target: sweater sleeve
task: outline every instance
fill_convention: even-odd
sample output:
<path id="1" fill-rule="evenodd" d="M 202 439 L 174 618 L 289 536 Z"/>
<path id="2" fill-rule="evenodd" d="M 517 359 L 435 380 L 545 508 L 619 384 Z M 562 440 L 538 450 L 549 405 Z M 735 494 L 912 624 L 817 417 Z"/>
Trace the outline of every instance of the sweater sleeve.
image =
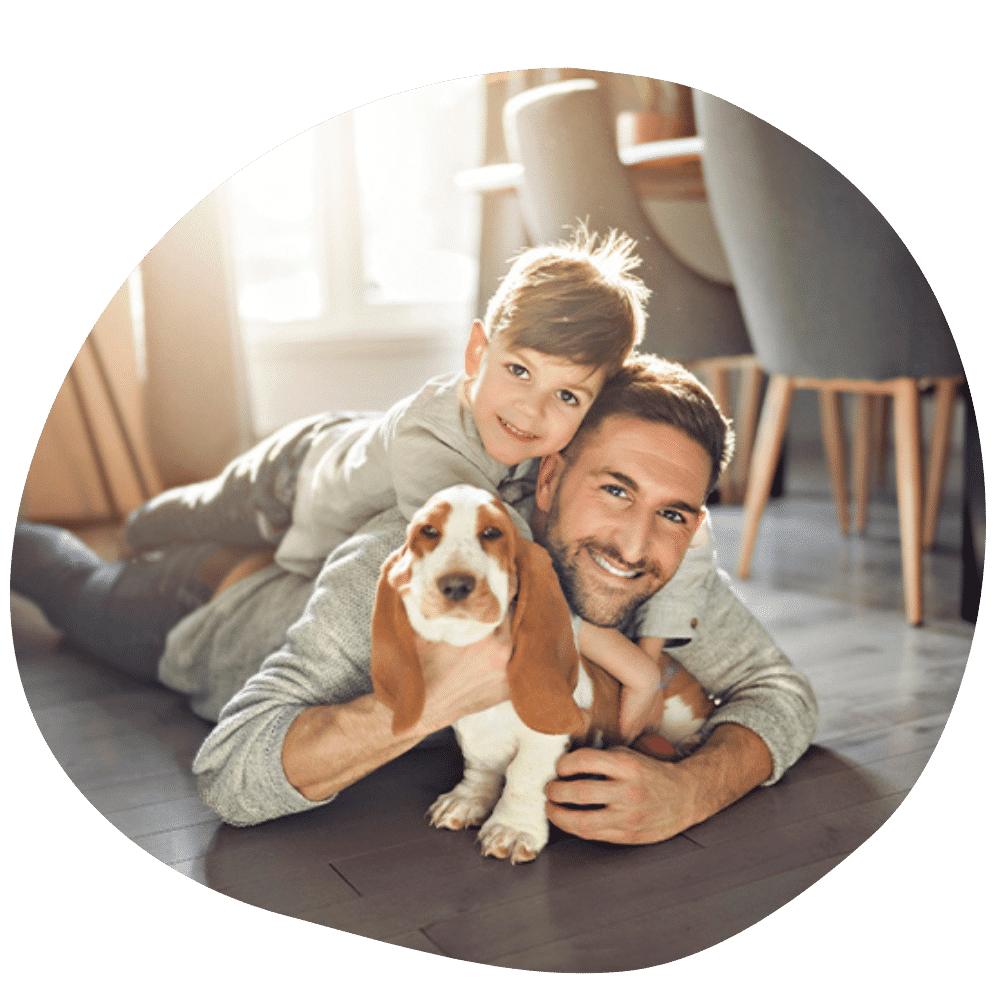
<path id="1" fill-rule="evenodd" d="M 317 704 L 343 704 L 370 692 L 370 621 L 380 566 L 405 537 L 405 523 L 395 509 L 380 515 L 329 555 L 301 616 L 288 632 L 284 643 L 222 708 L 218 722 L 199 750 L 193 766 L 201 796 L 223 819 L 234 825 L 250 825 L 324 804 L 304 798 L 286 779 L 280 756 L 289 726 L 304 709 Z"/>
<path id="2" fill-rule="evenodd" d="M 756 733 L 769 748 L 773 765 L 772 773 L 764 784 L 774 784 L 805 750 L 816 733 L 818 704 L 808 679 L 793 668 L 787 657 L 777 648 L 764 628 L 731 591 L 726 573 L 720 571 L 710 576 L 704 606 L 692 642 L 669 651 L 721 703 L 710 718 L 703 732 L 705 736 L 723 722 L 737 723 Z"/>

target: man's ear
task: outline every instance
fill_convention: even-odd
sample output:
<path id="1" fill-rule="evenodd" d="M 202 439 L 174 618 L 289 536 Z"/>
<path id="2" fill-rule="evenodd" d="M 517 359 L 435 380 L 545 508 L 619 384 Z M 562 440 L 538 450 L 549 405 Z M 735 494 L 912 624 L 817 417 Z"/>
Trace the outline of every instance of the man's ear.
<path id="1" fill-rule="evenodd" d="M 466 376 L 473 379 L 478 373 L 481 360 L 488 344 L 488 340 L 482 323 L 477 319 L 473 323 L 466 349 L 464 359 Z"/>
<path id="2" fill-rule="evenodd" d="M 536 485 L 536 508 L 548 514 L 564 468 L 566 460 L 560 453 L 553 453 L 543 457 L 540 461 L 539 470 Z"/>

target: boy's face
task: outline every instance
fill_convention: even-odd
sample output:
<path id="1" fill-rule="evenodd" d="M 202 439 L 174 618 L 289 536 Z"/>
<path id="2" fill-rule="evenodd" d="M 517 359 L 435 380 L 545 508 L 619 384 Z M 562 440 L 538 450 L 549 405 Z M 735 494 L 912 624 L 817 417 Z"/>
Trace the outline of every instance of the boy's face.
<path id="1" fill-rule="evenodd" d="M 465 356 L 465 371 L 473 380 L 467 391 L 467 399 L 486 451 L 497 461 L 510 466 L 559 451 L 569 443 L 605 381 L 605 372 L 528 348 L 508 346 L 502 336 L 488 342 L 482 325 L 477 321 L 473 326 Z"/>

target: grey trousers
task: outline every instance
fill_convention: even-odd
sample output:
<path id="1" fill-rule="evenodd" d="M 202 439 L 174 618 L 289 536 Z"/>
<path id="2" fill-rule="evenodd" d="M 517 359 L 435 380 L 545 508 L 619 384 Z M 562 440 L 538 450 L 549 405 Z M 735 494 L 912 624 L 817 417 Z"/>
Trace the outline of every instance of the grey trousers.
<path id="1" fill-rule="evenodd" d="M 239 546 L 276 547 L 291 523 L 297 479 L 303 460 L 318 435 L 331 427 L 376 414 L 356 412 L 318 414 L 286 425 L 228 464 L 219 475 L 211 479 L 167 490 L 131 513 L 125 527 L 125 542 L 136 552 L 155 550 L 177 542 L 212 542 Z"/>

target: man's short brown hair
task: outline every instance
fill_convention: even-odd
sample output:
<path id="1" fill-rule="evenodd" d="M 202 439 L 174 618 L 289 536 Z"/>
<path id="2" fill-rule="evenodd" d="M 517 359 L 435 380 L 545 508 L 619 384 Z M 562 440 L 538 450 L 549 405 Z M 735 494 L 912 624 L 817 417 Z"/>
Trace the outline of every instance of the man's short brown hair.
<path id="1" fill-rule="evenodd" d="M 562 453 L 571 466 L 588 439 L 608 416 L 624 415 L 675 427 L 704 448 L 711 460 L 711 472 L 706 497 L 717 485 L 719 477 L 731 459 L 734 447 L 734 436 L 730 422 L 723 414 L 713 396 L 689 370 L 678 364 L 647 354 L 633 354 L 606 383 L 584 418 L 576 435 Z"/>
<path id="2" fill-rule="evenodd" d="M 572 240 L 555 245 L 534 248 L 520 253 L 488 304 L 484 322 L 487 338 L 502 337 L 506 346 L 527 348 L 611 373 L 617 370 L 635 346 L 642 341 L 645 327 L 644 304 L 650 293 L 645 284 L 631 271 L 642 262 L 635 254 L 636 242 L 612 229 L 602 241 L 580 224 Z"/>

